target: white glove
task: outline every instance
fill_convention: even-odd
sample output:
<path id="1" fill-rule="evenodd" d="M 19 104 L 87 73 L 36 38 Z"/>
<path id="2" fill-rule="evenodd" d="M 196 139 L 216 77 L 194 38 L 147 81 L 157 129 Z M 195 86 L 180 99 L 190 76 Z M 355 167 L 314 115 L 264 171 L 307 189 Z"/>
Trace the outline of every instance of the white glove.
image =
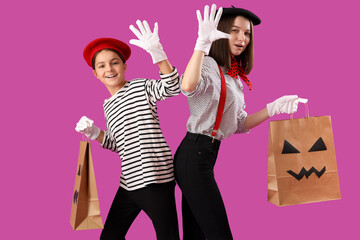
<path id="1" fill-rule="evenodd" d="M 271 117 L 275 115 L 276 114 L 285 113 L 289 114 L 293 113 L 297 111 L 299 101 L 300 102 L 305 103 L 309 100 L 301 98 L 300 98 L 296 95 L 288 95 L 277 99 L 273 102 L 267 104 L 267 108 L 269 117 Z"/>
<path id="2" fill-rule="evenodd" d="M 141 33 L 132 25 L 129 27 L 132 32 L 137 36 L 139 40 L 133 39 L 130 40 L 129 43 L 137 46 L 147 51 L 151 56 L 154 64 L 167 59 L 167 57 L 163 49 L 159 39 L 158 32 L 158 25 L 157 21 L 154 25 L 154 30 L 152 33 L 147 21 L 144 20 L 142 24 L 140 20 L 137 20 L 136 22 L 141 32 Z"/>
<path id="3" fill-rule="evenodd" d="M 207 5 L 205 6 L 204 11 L 204 20 L 202 20 L 202 18 L 201 14 L 199 10 L 197 10 L 197 15 L 199 26 L 198 34 L 198 38 L 196 43 L 195 50 L 199 50 L 203 51 L 206 55 L 208 55 L 211 47 L 212 42 L 219 39 L 224 38 L 230 39 L 231 35 L 217 30 L 217 27 L 221 17 L 223 9 L 220 7 L 217 13 L 215 18 L 214 18 L 216 10 L 216 6 L 214 3 L 211 8 L 211 12 L 209 17 L 209 6 Z"/>
<path id="4" fill-rule="evenodd" d="M 94 125 L 93 126 L 94 121 L 90 119 L 85 116 L 83 116 L 79 121 L 76 126 L 75 130 L 80 133 L 82 133 L 86 135 L 86 137 L 92 140 L 96 139 L 100 134 L 100 129 Z"/>

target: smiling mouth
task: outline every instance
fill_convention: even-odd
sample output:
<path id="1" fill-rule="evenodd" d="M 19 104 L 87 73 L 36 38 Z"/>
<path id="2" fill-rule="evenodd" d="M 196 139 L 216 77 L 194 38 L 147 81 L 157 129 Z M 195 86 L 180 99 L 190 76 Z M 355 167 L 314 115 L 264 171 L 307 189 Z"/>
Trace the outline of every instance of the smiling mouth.
<path id="1" fill-rule="evenodd" d="M 117 76 L 117 74 L 112 75 L 106 76 L 104 77 L 106 78 L 113 78 Z"/>
<path id="2" fill-rule="evenodd" d="M 235 44 L 236 47 L 242 48 L 245 47 L 241 45 L 237 45 Z"/>

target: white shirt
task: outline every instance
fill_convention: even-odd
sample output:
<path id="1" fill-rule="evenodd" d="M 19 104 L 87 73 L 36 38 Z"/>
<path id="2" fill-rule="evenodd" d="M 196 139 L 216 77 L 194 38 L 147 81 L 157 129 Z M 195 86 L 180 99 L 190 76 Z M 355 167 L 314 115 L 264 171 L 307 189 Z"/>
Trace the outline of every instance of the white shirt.
<path id="1" fill-rule="evenodd" d="M 220 97 L 221 85 L 221 78 L 217 63 L 211 56 L 204 56 L 201 72 L 201 77 L 194 91 L 188 93 L 183 90 L 181 90 L 184 95 L 187 96 L 190 112 L 190 116 L 187 123 L 187 130 L 192 133 L 196 133 L 211 136 L 214 127 L 217 114 Z M 221 68 L 225 77 L 226 85 L 226 98 L 222 120 L 215 139 L 221 140 L 226 138 L 235 133 L 243 133 L 247 131 L 244 128 L 244 124 L 248 114 L 244 111 L 245 105 L 243 90 L 243 85 L 240 79 L 235 79 L 225 73 L 224 68 Z"/>

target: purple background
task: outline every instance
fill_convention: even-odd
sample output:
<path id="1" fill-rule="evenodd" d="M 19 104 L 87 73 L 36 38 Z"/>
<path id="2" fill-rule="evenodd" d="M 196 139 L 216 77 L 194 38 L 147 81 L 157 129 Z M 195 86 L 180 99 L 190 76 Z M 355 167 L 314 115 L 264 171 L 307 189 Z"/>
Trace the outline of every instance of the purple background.
<path id="1" fill-rule="evenodd" d="M 267 202 L 267 169 L 268 121 L 252 130 L 250 134 L 235 135 L 223 141 L 215 169 L 215 173 L 227 210 L 234 239 L 359 239 L 360 196 L 359 191 L 359 118 L 358 103 L 359 81 L 358 70 L 359 64 L 358 1 L 345 0 L 339 1 L 314 0 L 292 1 L 285 0 L 221 1 L 89 1 L 47 1 L 43 0 L 23 1 L 2 2 L 0 9 L 1 31 L 1 133 L 1 224 L 0 239 L 98 239 L 101 230 L 73 231 L 69 223 L 72 195 L 75 178 L 80 136 L 74 129 L 81 116 L 85 115 L 94 120 L 96 125 L 104 129 L 105 124 L 102 106 L 104 99 L 109 97 L 108 91 L 92 74 L 82 57 L 82 50 L 89 41 L 99 37 L 115 37 L 127 42 L 135 37 L 128 27 L 138 19 L 146 19 L 152 27 L 155 21 L 159 21 L 159 33 L 162 44 L 172 64 L 178 68 L 179 73 L 183 73 L 194 48 L 197 35 L 197 21 L 195 11 L 213 2 L 224 7 L 234 5 L 252 10 L 261 17 L 263 23 L 255 28 L 255 61 L 253 70 L 249 77 L 253 83 L 253 92 L 245 90 L 246 110 L 251 114 L 263 108 L 265 104 L 283 95 L 296 94 L 309 99 L 310 115 L 315 116 L 330 115 L 332 119 L 341 190 L 342 200 L 285 207 L 277 207 Z M 102 149 L 97 142 L 92 142 L 92 150 L 102 217 L 105 221 L 111 202 L 119 184 L 120 160 L 116 154 Z M 186 131 L 185 125 L 189 114 L 186 98 L 181 94 L 158 104 L 162 130 L 174 154 Z M 132 46 L 133 53 L 128 63 L 126 78 L 130 80 L 136 77 L 158 78 L 158 67 L 152 64 L 150 56 L 142 49 Z M 128 239 L 155 239 L 155 233 L 148 217 L 142 213 L 134 222 L 127 235 Z M 295 117 L 304 117 L 304 110 L 301 106 Z M 180 211 L 180 192 L 177 187 L 177 205 Z M 279 115 L 272 119 L 288 119 L 288 115 Z M 181 214 L 178 210 L 181 230 Z"/>

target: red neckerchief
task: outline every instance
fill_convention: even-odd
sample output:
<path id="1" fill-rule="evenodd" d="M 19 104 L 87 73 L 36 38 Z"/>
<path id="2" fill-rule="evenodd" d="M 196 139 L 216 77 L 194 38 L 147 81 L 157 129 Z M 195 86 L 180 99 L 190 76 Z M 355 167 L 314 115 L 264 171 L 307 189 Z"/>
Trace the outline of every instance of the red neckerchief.
<path id="1" fill-rule="evenodd" d="M 252 85 L 241 66 L 240 66 L 238 61 L 237 61 L 233 58 L 231 61 L 231 67 L 228 71 L 227 74 L 232 77 L 236 79 L 238 78 L 238 76 L 247 84 L 250 90 L 252 90 Z"/>

